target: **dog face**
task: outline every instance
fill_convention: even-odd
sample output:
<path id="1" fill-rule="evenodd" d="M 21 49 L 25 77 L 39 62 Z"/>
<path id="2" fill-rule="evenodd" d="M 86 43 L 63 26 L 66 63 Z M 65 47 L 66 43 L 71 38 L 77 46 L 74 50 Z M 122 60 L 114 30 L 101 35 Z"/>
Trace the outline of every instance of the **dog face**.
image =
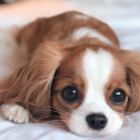
<path id="1" fill-rule="evenodd" d="M 62 119 L 69 129 L 73 132 L 79 135 L 90 136 L 102 136 L 110 134 L 114 132 L 120 128 L 123 123 L 123 118 L 127 107 L 128 99 L 130 96 L 130 90 L 127 84 L 125 68 L 122 64 L 117 55 L 119 50 L 114 50 L 109 48 L 105 48 L 94 46 L 89 47 L 83 46 L 78 46 L 82 48 L 80 49 L 73 48 L 69 50 L 70 54 L 68 53 L 57 70 L 53 83 L 52 100 L 52 105 L 59 113 Z"/>

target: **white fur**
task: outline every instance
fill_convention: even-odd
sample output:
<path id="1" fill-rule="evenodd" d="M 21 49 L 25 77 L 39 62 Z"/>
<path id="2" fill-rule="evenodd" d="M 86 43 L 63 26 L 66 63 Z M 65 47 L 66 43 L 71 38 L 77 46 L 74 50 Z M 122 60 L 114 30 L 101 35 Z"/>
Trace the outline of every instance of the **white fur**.
<path id="1" fill-rule="evenodd" d="M 85 21 L 89 19 L 89 16 L 80 14 L 77 14 L 73 16 L 77 19 L 80 19 L 85 20 Z"/>
<path id="2" fill-rule="evenodd" d="M 89 28 L 90 27 L 84 27 L 77 29 L 73 32 L 72 37 L 74 40 L 78 40 L 83 37 L 86 36 L 90 37 L 94 37 L 97 38 L 105 43 L 110 44 L 112 44 L 112 42 L 107 38 L 97 31 L 97 30 Z"/>
<path id="3" fill-rule="evenodd" d="M 22 107 L 22 106 L 15 104 L 10 104 L 12 105 L 8 104 L 3 104 L 1 108 L 2 108 L 3 114 L 4 112 L 5 117 L 11 121 L 15 122 L 16 123 L 21 123 L 19 124 L 28 123 L 29 122 L 29 118 L 27 110 Z"/>
<path id="4" fill-rule="evenodd" d="M 97 52 L 93 52 L 92 50 L 87 49 L 83 59 L 83 68 L 85 77 L 87 81 L 87 87 L 86 96 L 84 101 L 80 107 L 73 111 L 72 116 L 70 120 L 69 125 L 70 130 L 77 134 L 85 136 L 90 136 L 95 137 L 107 135 L 111 133 L 112 133 L 120 128 L 122 124 L 122 121 L 118 113 L 111 109 L 107 103 L 106 103 L 104 95 L 105 93 L 105 86 L 109 79 L 113 70 L 113 59 L 112 55 L 108 52 L 102 49 Z M 97 131 L 93 130 L 87 125 L 86 118 L 90 113 L 101 113 L 107 117 L 108 121 L 107 125 L 103 130 Z"/>

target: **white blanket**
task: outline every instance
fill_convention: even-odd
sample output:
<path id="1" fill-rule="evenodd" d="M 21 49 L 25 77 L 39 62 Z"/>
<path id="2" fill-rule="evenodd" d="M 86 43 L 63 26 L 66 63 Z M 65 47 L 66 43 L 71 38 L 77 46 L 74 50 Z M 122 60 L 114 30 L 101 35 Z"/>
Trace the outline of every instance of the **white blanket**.
<path id="1" fill-rule="evenodd" d="M 95 2 L 94 0 L 81 0 L 77 1 L 71 0 L 66 0 L 72 4 L 73 4 L 74 8 L 74 9 L 78 9 L 82 11 L 105 21 L 114 29 L 118 36 L 120 40 L 122 48 L 125 49 L 134 50 L 140 52 L 140 1 L 138 0 L 99 0 Z M 109 136 L 100 138 L 94 138 L 80 137 L 75 135 L 70 132 L 63 130 L 55 125 L 50 124 L 52 123 L 36 124 L 30 124 L 32 123 L 21 125 L 12 123 L 7 120 L 3 117 L 1 111 L 0 113 L 0 140 L 140 140 L 140 112 L 135 113 L 125 117 L 125 121 L 123 126 L 120 130 L 113 134 Z M 26 22 L 21 18 L 23 17 L 16 19 L 16 17 L 13 21 L 12 18 L 10 18 L 4 19 L 4 15 L 0 17 L 0 27 L 4 27 L 5 24 L 8 28 L 8 26 L 14 23 L 17 24 L 21 23 L 21 21 L 22 21 Z M 0 73 L 3 72 L 0 66 Z"/>
<path id="2" fill-rule="evenodd" d="M 125 117 L 125 122 L 122 128 L 114 134 L 105 137 L 99 138 L 93 138 L 76 136 L 70 132 L 63 130 L 57 126 L 60 124 L 54 125 L 50 123 L 37 124 L 33 124 L 29 123 L 30 124 L 25 124 L 21 125 L 10 122 L 3 117 L 1 111 L 0 113 L 0 140 L 140 140 L 140 112 L 135 113 L 131 115 Z"/>

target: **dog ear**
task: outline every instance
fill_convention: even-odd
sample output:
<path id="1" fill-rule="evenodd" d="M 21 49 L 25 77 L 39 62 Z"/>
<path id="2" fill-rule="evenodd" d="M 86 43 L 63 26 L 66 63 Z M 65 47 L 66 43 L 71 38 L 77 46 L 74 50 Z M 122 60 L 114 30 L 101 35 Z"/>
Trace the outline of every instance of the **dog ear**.
<path id="1" fill-rule="evenodd" d="M 131 96 L 128 101 L 128 105 L 126 111 L 127 112 L 129 113 L 138 111 L 139 109 L 140 111 L 140 55 L 138 53 L 131 51 L 121 50 L 121 57 L 120 55 L 121 60 L 125 67 L 126 72 L 127 80 L 128 85 L 130 86 Z"/>
<path id="2" fill-rule="evenodd" d="M 6 79 L 0 83 L 0 104 L 6 103 L 7 104 L 17 103 L 22 105 L 31 113 L 33 118 L 38 118 L 41 120 L 40 121 L 47 118 L 49 119 L 51 112 L 51 107 L 50 103 L 51 97 L 51 86 L 52 82 L 55 72 L 59 65 L 63 57 L 62 53 L 63 52 L 58 49 L 60 48 L 58 43 L 48 43 L 40 46 L 33 54 L 31 59 L 27 65 L 19 69 L 10 77 Z"/>

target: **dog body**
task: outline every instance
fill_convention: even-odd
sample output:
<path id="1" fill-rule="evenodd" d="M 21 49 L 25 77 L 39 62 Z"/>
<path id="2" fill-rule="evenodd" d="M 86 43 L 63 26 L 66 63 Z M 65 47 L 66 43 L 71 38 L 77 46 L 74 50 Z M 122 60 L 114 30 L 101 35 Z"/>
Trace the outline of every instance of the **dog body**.
<path id="1" fill-rule="evenodd" d="M 21 30 L 17 38 L 20 44 L 28 45 L 27 46 L 29 53 L 35 52 L 33 51 L 42 43 L 47 41 L 52 42 L 56 41 L 66 44 L 62 46 L 65 47 L 72 47 L 75 45 L 92 43 L 92 42 L 98 44 L 102 42 L 102 43 L 109 44 L 113 44 L 117 46 L 119 46 L 119 42 L 115 34 L 111 28 L 106 24 L 94 18 L 83 14 L 78 12 L 70 12 L 63 14 L 49 18 L 45 18 L 39 19 L 36 21 L 26 26 L 22 29 Z M 91 40 L 89 39 L 92 38 Z"/>
<path id="2" fill-rule="evenodd" d="M 34 119 L 42 121 L 48 120 L 51 115 L 51 108 L 55 109 L 59 114 L 61 119 L 70 130 L 78 135 L 95 137 L 98 136 L 104 136 L 112 133 L 118 130 L 123 125 L 123 118 L 126 113 L 134 112 L 140 109 L 140 60 L 139 55 L 133 52 L 120 49 L 119 42 L 115 34 L 108 25 L 94 18 L 78 12 L 69 12 L 53 17 L 40 19 L 26 26 L 19 31 L 17 38 L 19 45 L 26 48 L 29 58 L 29 62 L 23 67 L 19 69 L 10 77 L 0 83 L 0 104 L 4 104 L 2 107 L 5 116 L 11 120 L 18 123 L 25 123 Z"/>

